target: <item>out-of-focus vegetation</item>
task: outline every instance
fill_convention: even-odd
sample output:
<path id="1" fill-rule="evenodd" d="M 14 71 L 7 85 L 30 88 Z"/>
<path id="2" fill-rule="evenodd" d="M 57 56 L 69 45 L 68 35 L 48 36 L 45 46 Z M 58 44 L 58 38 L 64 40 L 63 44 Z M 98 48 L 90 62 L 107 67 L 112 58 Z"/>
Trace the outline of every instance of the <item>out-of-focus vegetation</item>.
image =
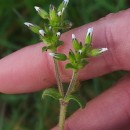
<path id="1" fill-rule="evenodd" d="M 48 130 L 55 125 L 58 119 L 58 102 L 49 99 L 41 100 L 41 92 L 37 92 L 34 94 L 10 95 L 6 95 L 2 94 L 0 96 L 0 130 Z M 1 58 L 21 48 L 35 43 L 39 41 L 38 37 L 29 31 L 23 24 L 25 21 L 29 21 L 33 23 L 37 23 L 42 24 L 40 17 L 35 13 L 34 6 L 36 5 L 48 10 L 49 4 L 51 3 L 57 6 L 62 0 L 0 0 L 0 58 Z M 104 16 L 109 13 L 114 12 L 128 8 L 130 2 L 126 0 L 70 0 L 70 3 L 68 7 L 67 16 L 74 24 L 73 28 L 98 19 Z M 93 98 L 105 90 L 114 83 L 122 76 L 124 72 L 116 72 L 111 74 L 90 80 L 82 82 L 82 88 L 80 91 L 83 98 L 87 101 Z M 73 102 L 73 104 L 68 112 L 68 115 L 78 108 Z"/>

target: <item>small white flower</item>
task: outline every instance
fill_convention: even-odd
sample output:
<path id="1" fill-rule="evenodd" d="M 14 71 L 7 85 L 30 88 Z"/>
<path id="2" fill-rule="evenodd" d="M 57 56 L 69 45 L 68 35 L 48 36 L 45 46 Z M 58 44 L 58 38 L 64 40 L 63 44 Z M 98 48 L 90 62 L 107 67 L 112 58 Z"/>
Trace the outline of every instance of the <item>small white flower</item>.
<path id="1" fill-rule="evenodd" d="M 45 34 L 44 30 L 39 30 L 39 34 L 43 36 L 45 35 Z"/>
<path id="2" fill-rule="evenodd" d="M 75 35 L 73 33 L 72 36 L 72 40 L 76 39 Z"/>
<path id="3" fill-rule="evenodd" d="M 66 4 L 68 4 L 69 0 L 64 0 L 63 2 Z"/>
<path id="4" fill-rule="evenodd" d="M 60 31 L 59 33 L 58 31 L 56 35 L 59 37 L 61 35 Z"/>
<path id="5" fill-rule="evenodd" d="M 54 57 L 55 55 L 55 53 L 49 53 L 50 56 Z"/>
<path id="6" fill-rule="evenodd" d="M 32 26 L 34 26 L 32 23 L 26 22 L 24 24 L 29 27 Z"/>
<path id="7" fill-rule="evenodd" d="M 78 51 L 81 55 L 82 51 L 82 50 L 78 50 Z"/>
<path id="8" fill-rule="evenodd" d="M 102 53 L 108 50 L 108 48 L 101 48 L 99 52 L 100 53 Z"/>
<path id="9" fill-rule="evenodd" d="M 40 12 L 40 7 L 36 6 L 34 7 L 37 12 Z"/>
<path id="10" fill-rule="evenodd" d="M 91 29 L 90 27 L 87 31 L 87 36 L 89 36 L 89 34 L 91 38 L 93 31 L 93 26 Z"/>
<path id="11" fill-rule="evenodd" d="M 59 16 L 63 15 L 62 14 L 62 12 L 60 11 L 56 14 Z"/>

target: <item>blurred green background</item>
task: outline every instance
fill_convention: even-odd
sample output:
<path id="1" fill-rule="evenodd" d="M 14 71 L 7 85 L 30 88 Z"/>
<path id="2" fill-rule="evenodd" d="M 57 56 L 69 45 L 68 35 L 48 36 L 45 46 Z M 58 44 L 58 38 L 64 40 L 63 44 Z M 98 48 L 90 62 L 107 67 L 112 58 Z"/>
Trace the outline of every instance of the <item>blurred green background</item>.
<path id="1" fill-rule="evenodd" d="M 13 95 L 8 95 L 0 94 L 0 130 L 48 130 L 54 126 L 55 126 L 58 120 L 58 114 L 59 110 L 57 106 L 58 106 L 58 102 L 55 101 L 50 98 L 48 98 L 43 101 L 42 102 L 41 97 L 42 91 L 31 94 Z M 34 10 L 34 6 L 36 5 L 48 10 L 49 4 L 51 3 L 57 6 L 62 0 L 0 0 L 0 58 L 1 58 L 19 49 L 28 45 L 33 44 L 39 41 L 39 38 L 27 29 L 23 24 L 25 21 L 29 21 L 33 23 L 37 23 L 41 24 L 41 19 Z M 113 12 L 117 12 L 120 10 L 127 9 L 130 4 L 130 0 L 70 0 L 70 4 L 69 4 L 67 12 L 67 16 L 74 24 L 73 28 L 84 24 L 98 19 L 104 16 L 109 13 Z M 89 101 L 90 100 L 108 88 L 120 78 L 126 72 L 119 71 L 111 74 L 90 80 L 82 82 L 82 88 L 80 92 L 85 101 Z M 69 110 L 67 114 L 68 116 L 79 107 L 73 102 L 70 104 L 73 104 Z"/>

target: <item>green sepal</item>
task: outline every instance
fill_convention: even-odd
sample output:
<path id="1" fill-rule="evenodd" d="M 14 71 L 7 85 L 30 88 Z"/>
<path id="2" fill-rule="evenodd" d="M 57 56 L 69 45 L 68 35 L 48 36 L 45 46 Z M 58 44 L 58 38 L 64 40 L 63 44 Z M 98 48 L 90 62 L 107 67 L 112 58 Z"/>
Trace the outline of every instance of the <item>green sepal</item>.
<path id="1" fill-rule="evenodd" d="M 33 32 L 37 34 L 39 34 L 39 30 L 41 29 L 39 26 L 35 25 L 31 26 L 29 26 L 29 29 Z"/>
<path id="2" fill-rule="evenodd" d="M 46 89 L 43 91 L 42 98 L 43 99 L 47 96 L 51 97 L 57 100 L 59 100 L 61 97 L 62 99 L 62 97 L 57 89 L 53 88 L 50 88 Z"/>
<path id="3" fill-rule="evenodd" d="M 62 12 L 63 7 L 64 9 L 67 7 L 68 3 L 66 4 L 65 4 L 64 0 L 59 6 L 58 8 L 59 9 L 57 10 Z"/>
<path id="4" fill-rule="evenodd" d="M 58 40 L 55 45 L 56 45 L 56 48 L 62 45 L 63 45 L 63 43 L 65 42 L 61 41 Z"/>
<path id="5" fill-rule="evenodd" d="M 73 48 L 77 51 L 81 49 L 82 45 L 81 47 L 81 43 L 80 45 L 77 39 L 72 39 Z"/>
<path id="6" fill-rule="evenodd" d="M 63 22 L 63 29 L 66 29 L 64 30 L 69 29 L 73 26 L 71 25 L 73 25 L 72 22 L 66 20 L 66 21 Z"/>
<path id="7" fill-rule="evenodd" d="M 89 35 L 87 36 L 86 36 L 85 40 L 85 44 L 86 44 L 90 45 L 92 41 L 92 37 Z"/>
<path id="8" fill-rule="evenodd" d="M 68 57 L 70 61 L 71 62 L 75 62 L 76 58 L 75 60 L 75 55 L 71 49 L 69 52 L 69 56 Z"/>
<path id="9" fill-rule="evenodd" d="M 92 49 L 89 53 L 88 51 L 88 55 L 92 57 L 100 55 L 100 49 Z"/>
<path id="10" fill-rule="evenodd" d="M 75 54 L 75 58 L 78 60 L 79 60 L 83 57 L 82 56 L 79 52 Z"/>
<path id="11" fill-rule="evenodd" d="M 44 19 L 49 19 L 49 14 L 44 10 L 40 8 L 39 9 L 38 11 L 37 11 L 40 16 Z"/>
<path id="12" fill-rule="evenodd" d="M 54 53 L 54 56 L 53 57 L 58 60 L 63 61 L 65 61 L 67 58 L 68 57 L 64 54 L 58 53 Z"/>
<path id="13" fill-rule="evenodd" d="M 84 104 L 82 100 L 78 97 L 74 95 L 68 95 L 64 100 L 66 101 L 64 102 L 69 102 L 71 100 L 75 101 L 80 107 L 81 108 L 85 107 L 84 106 Z"/>

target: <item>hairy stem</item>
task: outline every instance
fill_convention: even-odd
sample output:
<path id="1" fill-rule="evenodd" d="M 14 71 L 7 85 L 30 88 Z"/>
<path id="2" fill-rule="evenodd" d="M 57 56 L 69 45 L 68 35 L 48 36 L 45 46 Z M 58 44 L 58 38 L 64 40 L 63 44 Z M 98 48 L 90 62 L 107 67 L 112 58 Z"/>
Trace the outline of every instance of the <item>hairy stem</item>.
<path id="1" fill-rule="evenodd" d="M 74 70 L 73 69 L 73 73 L 72 78 L 67 91 L 65 97 L 66 97 L 71 94 L 72 91 L 75 86 L 77 80 L 78 74 L 78 72 Z"/>
<path id="2" fill-rule="evenodd" d="M 63 96 L 64 98 L 64 93 L 63 86 L 60 76 L 59 68 L 57 60 L 53 58 L 54 59 L 55 73 L 58 86 L 59 91 L 62 97 Z"/>
<path id="3" fill-rule="evenodd" d="M 68 103 L 65 103 L 63 99 L 61 100 L 60 101 L 60 110 L 59 123 L 59 127 L 58 125 L 59 129 L 60 130 L 64 130 L 65 119 L 66 115 L 66 111 Z"/>

